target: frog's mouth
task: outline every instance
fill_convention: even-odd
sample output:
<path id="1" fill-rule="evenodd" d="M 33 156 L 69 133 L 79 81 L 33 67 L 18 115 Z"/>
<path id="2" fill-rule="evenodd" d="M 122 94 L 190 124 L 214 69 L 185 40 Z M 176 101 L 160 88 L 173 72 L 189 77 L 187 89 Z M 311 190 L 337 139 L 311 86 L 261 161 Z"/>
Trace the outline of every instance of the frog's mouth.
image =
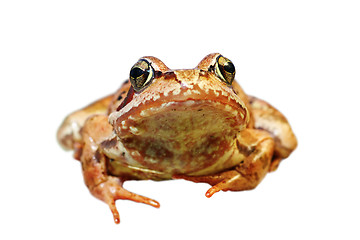
<path id="1" fill-rule="evenodd" d="M 249 114 L 245 107 L 234 100 L 223 96 L 217 96 L 217 99 L 206 97 L 197 99 L 193 97 L 184 99 L 163 99 L 155 101 L 150 100 L 138 105 L 126 106 L 118 112 L 114 113 L 110 115 L 110 123 L 114 126 L 114 130 L 121 139 L 133 136 L 149 137 L 154 136 L 168 140 L 179 138 L 184 135 L 195 139 L 201 136 L 201 134 L 206 132 L 228 134 L 239 131 L 246 126 L 249 120 Z"/>

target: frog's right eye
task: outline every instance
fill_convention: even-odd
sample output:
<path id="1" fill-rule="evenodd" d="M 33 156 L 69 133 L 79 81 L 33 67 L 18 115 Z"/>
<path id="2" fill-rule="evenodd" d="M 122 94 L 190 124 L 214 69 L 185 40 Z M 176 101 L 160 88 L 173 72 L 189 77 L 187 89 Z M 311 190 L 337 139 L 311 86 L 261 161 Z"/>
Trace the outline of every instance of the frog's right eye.
<path id="1" fill-rule="evenodd" d="M 235 67 L 233 63 L 228 59 L 224 57 L 221 55 L 219 55 L 216 60 L 215 68 L 215 72 L 218 77 L 224 82 L 229 85 L 231 85 L 235 77 Z"/>
<path id="2" fill-rule="evenodd" d="M 140 59 L 131 69 L 130 74 L 130 81 L 135 91 L 139 91 L 143 89 L 150 84 L 154 77 L 154 69 L 153 69 L 148 61 L 144 59 Z"/>

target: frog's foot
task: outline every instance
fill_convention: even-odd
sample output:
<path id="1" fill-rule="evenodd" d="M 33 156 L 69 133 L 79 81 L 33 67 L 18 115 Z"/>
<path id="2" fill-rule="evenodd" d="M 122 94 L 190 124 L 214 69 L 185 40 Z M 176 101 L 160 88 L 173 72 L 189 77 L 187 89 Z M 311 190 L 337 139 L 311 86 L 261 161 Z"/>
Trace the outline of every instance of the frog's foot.
<path id="1" fill-rule="evenodd" d="M 254 144 L 250 146 L 251 148 L 251 152 L 244 161 L 230 170 L 205 176 L 194 176 L 176 175 L 172 177 L 175 179 L 183 179 L 195 182 L 201 182 L 208 183 L 213 186 L 205 193 L 206 197 L 210 198 L 215 193 L 220 191 L 229 191 L 227 190 L 236 191 L 249 190 L 255 188 L 259 184 L 266 174 L 271 166 L 270 165 L 274 149 L 274 141 L 267 133 L 256 130 L 248 130 L 248 133 L 254 137 Z"/>
<path id="2" fill-rule="evenodd" d="M 199 182 L 203 183 L 207 183 L 213 186 L 206 192 L 205 196 L 209 198 L 217 192 L 222 191 L 226 191 L 230 190 L 235 191 L 247 190 L 251 189 L 255 187 L 246 177 L 241 175 L 242 174 L 235 170 L 232 170 L 213 175 L 205 176 L 196 176 L 174 175 L 173 178 L 176 179 L 182 179 L 191 181 L 199 183 Z"/>
<path id="3" fill-rule="evenodd" d="M 120 219 L 118 211 L 115 204 L 115 200 L 122 199 L 129 200 L 141 203 L 147 204 L 154 207 L 159 208 L 160 204 L 156 201 L 152 199 L 130 192 L 122 187 L 123 182 L 119 179 L 115 177 L 109 176 L 106 181 L 99 184 L 90 189 L 91 192 L 94 196 L 108 204 L 113 215 L 115 223 L 120 223 Z"/>

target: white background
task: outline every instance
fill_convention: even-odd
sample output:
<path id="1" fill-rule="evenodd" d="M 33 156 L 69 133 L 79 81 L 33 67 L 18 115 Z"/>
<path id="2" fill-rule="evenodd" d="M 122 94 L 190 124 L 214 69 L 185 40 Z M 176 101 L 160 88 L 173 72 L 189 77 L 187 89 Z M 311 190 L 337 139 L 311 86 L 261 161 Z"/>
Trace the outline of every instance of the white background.
<path id="1" fill-rule="evenodd" d="M 0 2 L 0 38 L 1 158 L 0 239 L 240 239 L 360 239 L 360 210 L 359 104 L 360 56 L 360 10 L 358 1 L 180 1 L 176 2 L 166 1 L 15 1 Z M 132 65 L 143 55 L 155 55 L 171 68 L 193 68 L 206 54 L 218 51 L 231 59 L 237 68 L 237 78 L 245 91 L 268 101 L 282 111 L 291 123 L 299 142 L 298 149 L 273 173 L 269 174 L 256 190 L 244 192 L 221 192 L 208 199 L 204 195 L 209 186 L 179 180 L 163 182 L 142 181 L 125 183 L 125 188 L 157 200 L 162 204 L 160 209 L 128 201 L 117 201 L 122 224 L 115 225 L 108 207 L 90 195 L 83 182 L 79 161 L 73 161 L 71 152 L 64 152 L 58 145 L 55 138 L 57 128 L 67 114 L 116 89 L 127 76 Z"/>

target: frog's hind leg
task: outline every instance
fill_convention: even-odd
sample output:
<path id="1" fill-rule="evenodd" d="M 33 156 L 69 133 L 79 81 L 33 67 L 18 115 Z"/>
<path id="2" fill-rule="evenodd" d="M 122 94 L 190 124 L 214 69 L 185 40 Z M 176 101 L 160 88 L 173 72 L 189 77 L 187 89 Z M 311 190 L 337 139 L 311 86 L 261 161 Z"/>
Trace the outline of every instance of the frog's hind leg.
<path id="1" fill-rule="evenodd" d="M 282 159 L 287 158 L 296 147 L 297 145 L 297 140 L 292 130 L 290 125 L 284 115 L 275 108 L 266 102 L 255 97 L 249 96 L 249 103 L 252 111 L 251 113 L 254 120 L 254 127 L 269 132 L 275 141 L 275 147 L 274 154 L 269 171 L 275 171 Z"/>
<path id="2" fill-rule="evenodd" d="M 108 110 L 109 105 L 113 98 L 113 94 L 103 98 L 87 106 L 68 115 L 64 120 L 59 128 L 57 132 L 57 139 L 59 143 L 63 148 L 67 150 L 74 149 L 75 151 L 74 158 L 79 160 L 81 147 L 81 141 L 82 141 L 80 132 L 85 122 L 90 116 L 100 114 L 106 114 Z"/>
<path id="3" fill-rule="evenodd" d="M 183 179 L 192 181 L 209 183 L 212 187 L 206 192 L 206 196 L 210 197 L 215 193 L 221 190 L 225 191 L 229 190 L 234 191 L 250 190 L 256 187 L 266 175 L 269 169 L 274 150 L 274 141 L 269 134 L 264 131 L 253 129 L 247 129 L 242 131 L 236 140 L 237 149 L 235 151 L 233 155 L 233 159 L 243 159 L 243 155 L 245 155 L 245 160 L 241 162 L 230 170 L 211 175 L 201 176 L 190 176 L 178 175 L 173 177 L 177 179 Z"/>
<path id="4" fill-rule="evenodd" d="M 74 112 L 68 115 L 63 121 L 57 132 L 57 139 L 59 143 L 63 148 L 67 150 L 74 149 L 75 151 L 74 158 L 79 159 L 80 152 L 81 148 L 81 130 L 84 125 L 85 121 L 90 117 L 94 115 L 105 115 L 113 111 L 123 102 L 128 91 L 131 85 L 129 81 L 126 81 L 120 88 L 118 91 L 111 95 L 102 98 L 85 107 Z"/>
<path id="5" fill-rule="evenodd" d="M 108 123 L 107 116 L 101 115 L 96 115 L 89 118 L 85 123 L 81 132 L 83 141 L 83 146 L 80 159 L 82 167 L 85 183 L 92 195 L 108 204 L 113 215 L 115 223 L 119 223 L 120 221 L 119 214 L 115 205 L 115 201 L 119 199 L 125 199 L 147 204 L 157 208 L 160 206 L 158 202 L 154 200 L 128 191 L 122 187 L 124 179 L 108 175 L 106 167 L 106 156 L 98 149 L 99 144 L 112 134 L 113 130 L 112 126 Z"/>

